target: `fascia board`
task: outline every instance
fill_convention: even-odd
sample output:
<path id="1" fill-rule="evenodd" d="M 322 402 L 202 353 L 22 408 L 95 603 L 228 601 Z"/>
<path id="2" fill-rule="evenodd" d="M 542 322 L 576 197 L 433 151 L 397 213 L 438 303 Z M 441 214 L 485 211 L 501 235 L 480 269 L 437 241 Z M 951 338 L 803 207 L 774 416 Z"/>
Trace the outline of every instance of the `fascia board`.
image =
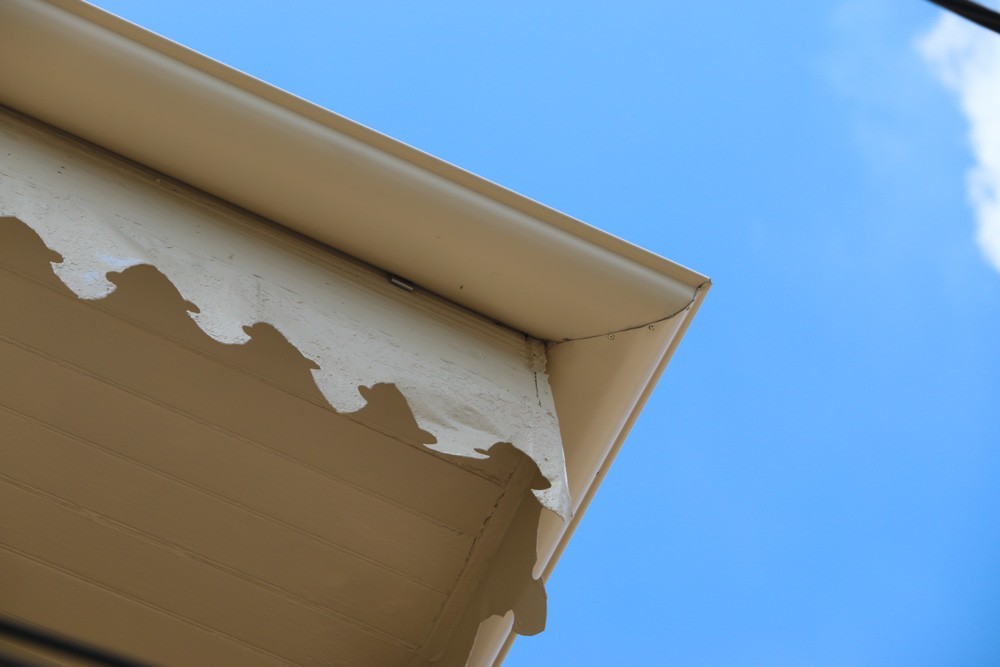
<path id="1" fill-rule="evenodd" d="M 543 340 L 562 341 L 610 333 L 665 319 L 686 307 L 706 277 L 239 72 L 78 0 L 9 0 L 0 7 L 0 102 L 277 222 L 417 284 L 474 311 Z"/>
<path id="2" fill-rule="evenodd" d="M 553 516 L 543 515 L 539 530 L 538 553 L 535 574 L 547 580 L 572 537 L 637 419 L 712 285 L 707 282 L 696 294 L 690 306 L 668 321 L 607 337 L 596 338 L 557 345 L 550 350 L 553 372 L 550 376 L 566 448 L 566 457 L 574 515 L 568 523 L 559 521 Z M 513 618 L 509 615 L 483 624 L 469 663 L 470 667 L 495 667 L 501 664 L 517 636 L 512 630 Z"/>

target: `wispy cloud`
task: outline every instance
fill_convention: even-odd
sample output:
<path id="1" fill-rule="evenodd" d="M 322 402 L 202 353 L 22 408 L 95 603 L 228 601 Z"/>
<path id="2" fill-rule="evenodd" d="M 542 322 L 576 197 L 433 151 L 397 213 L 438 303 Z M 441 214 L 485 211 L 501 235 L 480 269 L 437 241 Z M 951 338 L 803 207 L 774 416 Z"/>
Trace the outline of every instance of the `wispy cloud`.
<path id="1" fill-rule="evenodd" d="M 969 121 L 971 147 L 975 161 L 967 176 L 969 196 L 977 220 L 977 239 L 984 254 L 996 269 L 1000 272 L 1000 36 L 950 14 L 944 14 L 931 31 L 920 40 L 918 49 L 943 83 L 957 94 L 963 112 Z"/>

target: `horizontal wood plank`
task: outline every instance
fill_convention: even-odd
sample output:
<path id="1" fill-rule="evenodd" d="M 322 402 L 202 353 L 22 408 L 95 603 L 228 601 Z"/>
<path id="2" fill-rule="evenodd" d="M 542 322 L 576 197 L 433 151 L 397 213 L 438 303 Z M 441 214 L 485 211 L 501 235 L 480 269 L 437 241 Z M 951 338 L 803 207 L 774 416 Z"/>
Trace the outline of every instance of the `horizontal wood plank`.
<path id="1" fill-rule="evenodd" d="M 174 479 L 181 480 L 265 516 L 388 567 L 439 591 L 449 590 L 456 577 L 454 570 L 469 550 L 471 538 L 337 480 L 312 467 L 301 465 L 263 447 L 256 447 L 89 376 L 11 344 L 0 342 L 0 375 L 12 381 L 0 384 L 0 404 L 92 443 Z"/>
<path id="2" fill-rule="evenodd" d="M 155 665 L 166 667 L 189 665 L 193 667 L 275 667 L 292 664 L 285 660 L 262 652 L 247 644 L 222 635 L 208 626 L 202 626 L 152 606 L 142 603 L 102 586 L 8 549 L 0 543 L 0 596 L 4 613 L 19 620 Z"/>
<path id="3" fill-rule="evenodd" d="M 169 613 L 183 617 L 257 649 L 303 665 L 358 664 L 394 665 L 404 663 L 411 651 L 332 616 L 262 588 L 237 577 L 226 575 L 182 550 L 172 549 L 104 522 L 97 515 L 82 508 L 71 508 L 0 478 L 0 533 L 6 548 L 72 574 L 76 577 Z"/>
<path id="4" fill-rule="evenodd" d="M 264 518 L 121 459 L 88 444 L 53 431 L 0 408 L 0 461 L 0 477 L 20 481 L 163 542 L 165 549 L 180 550 L 263 586 L 273 587 L 285 595 L 314 603 L 345 617 L 354 619 L 414 643 L 425 635 L 445 596 L 434 594 L 404 576 L 389 571 Z"/>
<path id="5" fill-rule="evenodd" d="M 0 292 L 0 308 L 11 316 L 0 318 L 0 336 L 20 340 L 98 376 L 238 436 L 259 443 L 307 465 L 424 514 L 462 532 L 477 532 L 498 494 L 497 485 L 426 452 L 379 433 L 338 414 L 204 356 L 185 349 L 146 330 L 112 317 L 70 295 L 62 296 L 37 283 L 9 273 L 3 278 L 12 286 Z M 463 498 L 463 503 L 454 503 L 455 496 Z"/>

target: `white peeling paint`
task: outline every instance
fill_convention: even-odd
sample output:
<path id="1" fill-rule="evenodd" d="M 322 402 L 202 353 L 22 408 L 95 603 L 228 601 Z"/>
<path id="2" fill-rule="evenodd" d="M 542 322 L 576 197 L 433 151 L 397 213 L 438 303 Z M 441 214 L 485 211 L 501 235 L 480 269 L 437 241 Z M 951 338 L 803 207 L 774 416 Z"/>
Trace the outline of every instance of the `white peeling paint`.
<path id="1" fill-rule="evenodd" d="M 552 487 L 535 492 L 542 504 L 568 520 L 570 511 L 564 455 L 542 345 L 425 294 L 398 289 L 376 271 L 313 249 L 239 212 L 92 150 L 4 113 L 0 115 L 0 216 L 15 216 L 36 231 L 49 248 L 64 256 L 54 268 L 59 278 L 82 299 L 102 299 L 115 289 L 106 274 L 144 263 L 159 269 L 200 312 L 191 315 L 203 331 L 220 342 L 240 345 L 249 339 L 243 328 L 262 321 L 273 325 L 305 356 L 320 366 L 313 372 L 318 387 L 336 411 L 353 412 L 365 405 L 358 387 L 392 382 L 406 398 L 419 426 L 438 440 L 431 447 L 441 452 L 475 458 L 496 442 L 509 442 L 534 460 Z"/>

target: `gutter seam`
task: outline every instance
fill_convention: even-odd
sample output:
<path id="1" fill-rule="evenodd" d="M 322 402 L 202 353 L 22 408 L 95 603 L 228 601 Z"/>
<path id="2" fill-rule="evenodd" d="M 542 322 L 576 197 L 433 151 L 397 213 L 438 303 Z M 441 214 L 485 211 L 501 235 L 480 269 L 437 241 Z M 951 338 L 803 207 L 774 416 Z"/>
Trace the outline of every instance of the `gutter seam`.
<path id="1" fill-rule="evenodd" d="M 694 294 L 688 303 L 678 310 L 662 318 L 632 327 L 609 331 L 602 333 L 572 338 L 567 338 L 557 341 L 549 341 L 545 344 L 549 349 L 563 344 L 568 343 L 606 337 L 613 338 L 615 334 L 624 333 L 646 328 L 652 329 L 657 325 L 668 321 L 688 311 L 698 299 L 701 292 L 709 289 L 712 285 L 711 279 L 707 279 L 695 288 Z"/>

